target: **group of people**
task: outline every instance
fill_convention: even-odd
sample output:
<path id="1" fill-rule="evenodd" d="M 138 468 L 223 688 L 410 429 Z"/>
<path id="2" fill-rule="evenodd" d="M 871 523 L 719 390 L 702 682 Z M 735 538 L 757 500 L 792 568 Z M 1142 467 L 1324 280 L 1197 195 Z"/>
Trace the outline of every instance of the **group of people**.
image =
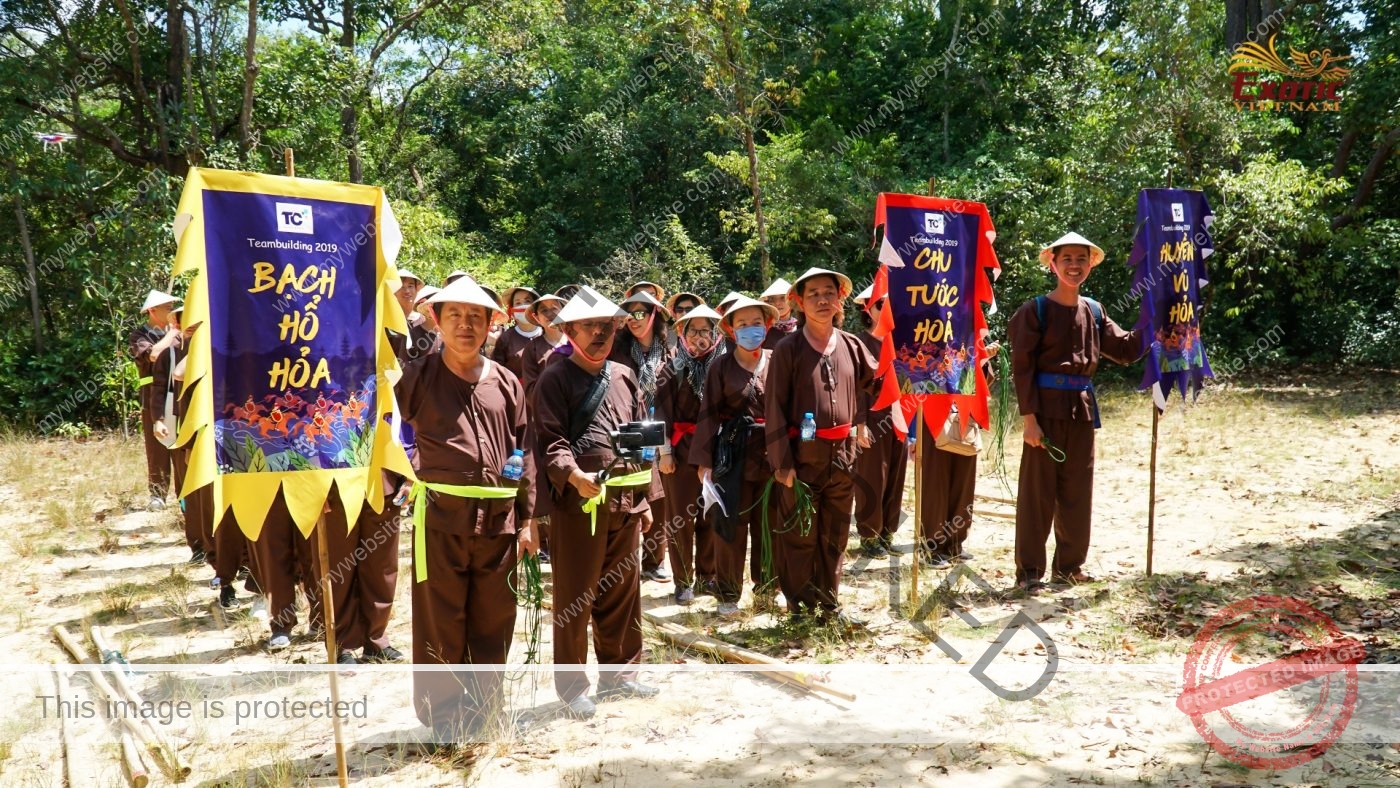
<path id="1" fill-rule="evenodd" d="M 719 617 L 739 614 L 747 565 L 754 609 L 775 609 L 779 591 L 793 619 L 858 627 L 842 610 L 839 587 L 854 513 L 862 553 L 887 556 L 900 523 L 908 454 L 900 406 L 874 409 L 880 341 L 872 332 L 886 300 L 856 295 L 867 330 L 857 335 L 840 329 L 853 284 L 845 273 L 813 267 L 790 283 L 780 278 L 755 298 L 733 291 L 712 306 L 699 294 L 637 281 L 615 302 L 588 285 L 569 285 L 551 293 L 515 285 L 500 295 L 458 270 L 436 288 L 403 270 L 397 296 L 410 328 L 389 338 L 404 372 L 393 388 L 417 479 L 385 477 L 383 507 L 361 506 L 352 523 L 335 495 L 326 517 L 339 662 L 404 660 L 385 637 L 398 570 L 399 527 L 405 503 L 413 514 L 412 659 L 415 664 L 504 664 L 517 622 L 512 572 L 526 553 L 551 564 L 554 681 L 566 713 L 584 719 L 596 713 L 586 672 L 589 626 L 600 671 L 597 697 L 651 697 L 658 690 L 637 681 L 642 649 L 640 582 L 672 582 L 674 602 L 688 606 L 699 593 L 715 596 Z M 1018 309 L 1009 327 L 1017 398 L 1026 426 L 1015 542 L 1018 584 L 1028 594 L 1042 587 L 1048 534 L 1055 530 L 1054 578 L 1085 583 L 1097 408 L 1090 379 L 1102 354 L 1125 362 L 1137 357 L 1137 335 L 1120 329 L 1077 290 L 1104 252 L 1072 233 L 1044 249 L 1041 258 L 1059 279 L 1055 289 Z M 312 634 L 320 621 L 319 560 L 278 499 L 250 541 L 228 514 L 215 530 L 207 486 L 182 499 L 193 562 L 210 562 L 224 607 L 239 605 L 234 583 L 247 565 L 246 591 L 266 594 L 271 650 L 287 647 L 296 621 L 295 588 L 300 583 L 310 604 Z M 187 406 L 191 391 L 178 396 L 186 329 L 179 329 L 173 296 L 153 292 L 145 304 L 149 323 L 132 334 L 130 348 L 142 377 L 143 421 L 153 508 L 162 504 L 182 465 L 161 413 L 168 398 Z M 966 560 L 977 457 L 930 449 L 922 467 L 923 552 L 935 567 Z M 414 678 L 414 709 L 442 741 L 455 741 L 484 724 L 501 692 L 498 674 L 421 671 Z M 618 434 L 639 423 L 662 422 L 663 439 L 639 453 L 619 448 Z"/>

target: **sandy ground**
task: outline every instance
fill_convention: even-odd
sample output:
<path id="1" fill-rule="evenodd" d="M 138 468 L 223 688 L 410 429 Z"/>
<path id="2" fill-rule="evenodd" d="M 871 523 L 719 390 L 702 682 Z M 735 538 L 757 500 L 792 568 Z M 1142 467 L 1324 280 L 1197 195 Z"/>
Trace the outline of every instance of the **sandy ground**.
<path id="1" fill-rule="evenodd" d="M 949 590 L 938 587 L 948 573 L 922 570 L 919 597 L 911 596 L 910 521 L 895 541 L 905 551 L 896 562 L 849 559 L 843 594 L 867 627 L 855 635 L 792 628 L 764 613 L 720 621 L 708 596 L 687 610 L 670 604 L 669 584 L 643 583 L 644 606 L 658 617 L 768 653 L 857 697 L 853 702 L 787 687 L 750 672 L 720 669 L 649 636 L 645 680 L 664 689 L 656 701 L 608 701 L 588 723 L 560 719 L 549 675 L 522 671 L 511 683 L 513 708 L 534 721 L 473 748 L 469 758 L 420 757 L 395 744 L 421 732 L 409 705 L 405 671 L 364 667 L 338 679 L 342 699 L 363 699 L 367 713 L 344 726 L 353 785 L 728 785 L 936 783 L 942 785 L 1400 785 L 1400 736 L 1347 735 L 1323 757 L 1286 771 L 1249 770 L 1213 753 L 1175 704 L 1191 639 L 1213 611 L 1253 593 L 1292 593 L 1332 615 L 1343 631 L 1368 643 L 1368 662 L 1400 662 L 1395 636 L 1400 598 L 1400 484 L 1400 383 L 1392 376 L 1333 382 L 1319 376 L 1214 387 L 1189 412 L 1174 408 L 1161 418 L 1153 579 L 1144 578 L 1151 418 L 1146 400 L 1126 393 L 1105 396 L 1097 469 L 1094 546 L 1086 569 L 1104 581 L 1024 600 L 1011 593 L 1013 525 L 991 517 L 977 518 L 968 545 L 977 555 L 967 566 L 992 588 L 990 594 L 966 577 Z M 0 716 L 0 785 L 64 785 L 57 713 L 39 697 L 56 693 L 49 665 L 68 661 L 49 633 L 57 623 L 82 636 L 97 622 L 133 663 L 192 667 L 143 671 L 132 680 L 147 699 L 190 700 L 191 718 L 160 726 L 193 769 L 188 785 L 334 785 L 330 726 L 323 719 L 234 721 L 200 712 L 204 700 L 324 699 L 327 675 L 294 670 L 324 659 L 324 647 L 304 638 L 286 653 L 266 654 L 259 622 L 217 610 L 205 567 L 190 567 L 175 513 L 135 511 L 143 480 L 137 443 L 109 438 L 85 443 L 10 441 L 0 499 L 0 646 L 12 671 Z M 1039 625 L 1059 657 L 1058 668 L 1042 693 L 1022 702 L 999 698 L 973 677 L 972 668 L 1019 613 Z M 112 727 L 103 719 L 71 719 L 75 785 L 124 785 Z M 1006 641 L 986 675 L 1006 688 L 1025 688 L 1045 672 L 1045 645 L 1024 627 Z M 404 538 L 393 641 L 408 651 L 408 538 Z M 1283 700 L 1253 709 L 1257 719 L 1300 713 Z M 978 493 L 1014 498 L 1001 481 L 985 473 Z M 86 678 L 72 678 L 74 700 L 97 697 Z M 1367 719 L 1384 727 L 1392 708 L 1374 708 Z M 989 501 L 978 508 L 1005 513 L 1010 507 Z"/>

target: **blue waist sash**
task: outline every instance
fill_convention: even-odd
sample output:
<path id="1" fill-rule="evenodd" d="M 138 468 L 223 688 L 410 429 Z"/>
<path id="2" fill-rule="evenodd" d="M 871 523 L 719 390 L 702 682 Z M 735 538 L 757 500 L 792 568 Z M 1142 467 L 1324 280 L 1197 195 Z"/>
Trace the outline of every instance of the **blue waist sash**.
<path id="1" fill-rule="evenodd" d="M 1096 397 L 1094 384 L 1089 376 L 1043 372 L 1037 372 L 1035 378 L 1036 386 L 1047 389 L 1080 391 L 1089 393 L 1095 429 L 1102 427 Z"/>

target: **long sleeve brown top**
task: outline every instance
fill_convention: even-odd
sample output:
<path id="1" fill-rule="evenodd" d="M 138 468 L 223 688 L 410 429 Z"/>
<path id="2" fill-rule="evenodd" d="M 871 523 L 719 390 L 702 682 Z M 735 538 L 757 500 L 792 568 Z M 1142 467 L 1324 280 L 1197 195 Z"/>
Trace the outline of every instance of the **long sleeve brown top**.
<path id="1" fill-rule="evenodd" d="M 812 412 L 818 430 L 847 425 L 858 425 L 866 422 L 869 401 L 864 396 L 872 392 L 876 362 L 857 337 L 836 328 L 834 348 L 829 354 L 823 354 L 812 347 L 803 330 L 799 329 L 780 342 L 772 354 L 766 379 L 765 428 L 769 460 L 774 470 L 795 470 L 794 443 L 802 443 L 790 437 L 790 430 L 799 429 L 805 413 Z"/>
<path id="2" fill-rule="evenodd" d="M 1036 374 L 1040 372 L 1071 375 L 1093 376 L 1103 355 L 1121 364 L 1131 363 L 1141 356 L 1139 349 L 1140 338 L 1137 331 L 1124 331 L 1104 312 L 1101 332 L 1086 300 L 1081 297 L 1075 306 L 1066 306 L 1046 297 L 1043 326 L 1037 318 L 1034 298 L 1023 304 L 1012 317 L 1008 327 L 1008 338 L 1011 342 L 1013 376 L 1020 414 L 1090 422 L 1094 421 L 1090 392 L 1042 388 L 1036 384 Z"/>

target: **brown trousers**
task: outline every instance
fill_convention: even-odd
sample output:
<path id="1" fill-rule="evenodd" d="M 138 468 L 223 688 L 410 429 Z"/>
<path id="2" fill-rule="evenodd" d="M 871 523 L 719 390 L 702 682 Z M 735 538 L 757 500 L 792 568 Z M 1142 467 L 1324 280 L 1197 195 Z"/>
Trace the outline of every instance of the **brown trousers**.
<path id="1" fill-rule="evenodd" d="M 700 515 L 700 483 L 694 467 L 678 462 L 673 473 L 660 475 L 665 493 L 663 509 L 666 518 L 654 524 L 651 533 L 666 531 L 671 565 L 676 591 L 689 587 L 695 588 L 715 577 L 714 533 Z"/>
<path id="2" fill-rule="evenodd" d="M 181 494 L 188 465 L 188 448 L 177 448 L 168 451 L 171 461 L 174 493 L 181 506 L 184 532 L 187 544 L 192 552 L 203 551 L 207 554 L 211 546 L 210 542 L 206 540 L 206 532 L 212 529 L 202 527 L 201 521 L 192 515 L 190 497 Z"/>
<path id="3" fill-rule="evenodd" d="M 302 536 L 292 519 L 280 493 L 275 498 L 266 518 L 258 539 L 250 542 L 251 568 L 258 584 L 267 596 L 270 629 L 274 632 L 290 633 L 297 623 L 296 606 L 296 589 L 299 582 L 309 601 L 310 629 L 321 627 L 319 592 L 316 586 L 311 557 L 315 545 Z"/>
<path id="4" fill-rule="evenodd" d="M 517 609 L 510 583 L 517 556 L 515 533 L 496 536 L 455 533 L 432 527 L 434 507 L 430 506 L 424 539 L 428 579 L 412 585 L 413 663 L 421 665 L 505 665 L 511 645 Z M 414 671 L 413 703 L 420 722 L 439 729 L 451 728 L 459 732 L 476 730 L 500 704 L 502 674 L 498 671 Z"/>
<path id="5" fill-rule="evenodd" d="M 669 535 L 664 528 L 654 528 L 640 539 L 642 552 L 641 567 L 642 572 L 648 572 L 663 566 L 669 551 Z M 666 501 L 653 502 L 653 510 L 655 514 L 665 511 Z"/>
<path id="6" fill-rule="evenodd" d="M 208 553 L 207 558 L 222 586 L 234 584 L 240 567 L 251 566 L 250 542 L 238 527 L 231 508 L 225 514 L 212 536 L 213 549 Z M 245 591 L 251 594 L 260 594 L 261 590 L 251 570 L 244 584 Z"/>
<path id="7" fill-rule="evenodd" d="M 636 492 L 611 492 L 597 513 L 597 534 L 590 535 L 589 515 L 581 510 L 582 501 L 571 486 L 556 502 L 552 511 L 554 544 L 552 608 L 556 689 L 560 698 L 567 702 L 587 693 L 591 684 L 584 670 L 567 668 L 587 664 L 589 622 L 593 627 L 594 653 L 600 665 L 636 665 L 642 658 L 640 579 L 637 557 L 639 516 L 623 514 Z M 602 689 L 636 678 L 636 668 L 603 669 L 599 678 Z"/>
<path id="8" fill-rule="evenodd" d="M 855 463 L 854 496 L 858 535 L 863 539 L 893 535 L 899 528 L 906 475 L 908 452 L 905 444 L 887 422 L 872 427 L 872 445 L 858 454 Z"/>
<path id="9" fill-rule="evenodd" d="M 779 585 L 787 601 L 789 611 L 795 613 L 804 607 L 809 612 L 823 611 L 830 612 L 839 609 L 838 593 L 843 570 L 845 552 L 849 541 L 853 493 L 852 478 L 836 447 L 832 445 L 824 461 L 800 460 L 796 477 L 809 485 L 814 510 L 811 527 L 804 536 L 800 525 L 787 526 L 786 522 L 795 508 L 795 489 L 775 484 L 774 491 L 779 494 L 779 522 L 772 524 L 777 532 L 775 540 L 775 559 Z"/>
<path id="10" fill-rule="evenodd" d="M 321 521 L 327 526 L 327 552 L 333 600 L 337 645 L 342 649 L 384 649 L 390 645 L 386 632 L 391 615 L 398 572 L 400 508 L 392 504 L 393 493 L 384 497 L 382 512 L 375 513 L 367 503 L 362 508 L 353 529 L 347 531 L 345 509 L 337 494 L 330 497 L 330 510 Z M 314 532 L 310 543 L 314 572 L 312 581 L 318 583 L 322 572 Z"/>
<path id="11" fill-rule="evenodd" d="M 967 456 L 937 449 L 926 436 L 923 457 L 921 492 L 922 525 L 925 547 L 935 555 L 950 559 L 958 556 L 963 550 L 963 545 L 971 525 L 978 459 L 977 455 Z"/>
<path id="12" fill-rule="evenodd" d="M 1090 542 L 1095 441 L 1095 431 L 1093 423 L 1040 417 L 1038 422 L 1046 438 L 1064 451 L 1066 458 L 1063 463 L 1055 463 L 1045 449 L 1023 445 L 1017 501 L 1015 550 L 1018 581 L 1043 579 L 1046 568 L 1046 544 L 1053 527 L 1057 545 L 1050 568 L 1055 574 L 1069 574 L 1080 570 L 1087 557 Z"/>
<path id="13" fill-rule="evenodd" d="M 774 577 L 764 577 L 762 566 L 762 514 L 757 504 L 766 481 L 745 481 L 741 488 L 739 506 L 740 515 L 732 542 L 728 542 L 716 535 L 712 538 L 717 579 L 717 597 L 720 602 L 737 603 L 742 595 L 745 558 L 747 553 L 750 577 L 756 595 L 764 585 L 774 582 Z M 777 503 L 780 489 L 776 485 L 769 503 L 769 530 L 781 529 Z"/>
<path id="14" fill-rule="evenodd" d="M 141 410 L 141 427 L 147 467 L 148 489 L 151 496 L 164 500 L 167 496 L 172 480 L 172 452 L 153 435 L 152 428 L 158 414 L 143 406 Z M 162 407 L 165 398 L 162 394 Z"/>

